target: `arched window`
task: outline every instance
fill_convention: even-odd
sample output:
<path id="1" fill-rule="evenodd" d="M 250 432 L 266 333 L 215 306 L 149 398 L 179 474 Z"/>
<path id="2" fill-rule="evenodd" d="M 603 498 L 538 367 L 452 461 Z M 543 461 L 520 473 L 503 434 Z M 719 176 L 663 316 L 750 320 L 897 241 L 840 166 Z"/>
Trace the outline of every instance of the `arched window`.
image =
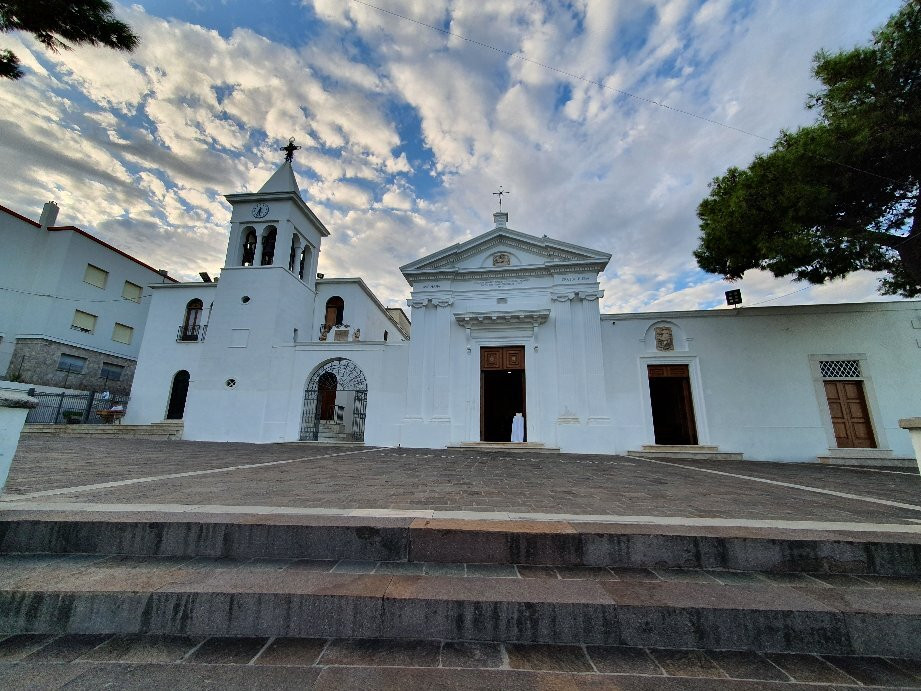
<path id="1" fill-rule="evenodd" d="M 296 233 L 292 239 L 289 257 L 288 269 L 293 273 L 295 271 L 298 258 L 300 254 L 299 250 L 300 248 L 300 238 Z"/>
<path id="2" fill-rule="evenodd" d="M 254 229 L 250 228 L 245 233 L 244 239 L 241 266 L 253 266 L 255 261 L 255 256 L 257 241 L 257 235 Z"/>
<path id="3" fill-rule="evenodd" d="M 344 301 L 340 296 L 333 296 L 326 302 L 326 310 L 325 325 L 331 327 L 339 324 L 343 324 Z"/>
<path id="4" fill-rule="evenodd" d="M 187 303 L 179 340 L 184 341 L 199 341 L 201 334 L 201 324 L 203 309 L 203 302 L 199 299 L 193 299 Z"/>
<path id="5" fill-rule="evenodd" d="M 305 275 L 305 271 L 309 270 L 311 262 L 310 246 L 305 246 L 300 255 L 300 262 L 298 274 L 299 278 L 303 280 Z"/>
<path id="6" fill-rule="evenodd" d="M 274 257 L 277 231 L 273 226 L 269 226 L 266 233 L 263 236 L 262 248 L 261 265 L 272 265 Z"/>

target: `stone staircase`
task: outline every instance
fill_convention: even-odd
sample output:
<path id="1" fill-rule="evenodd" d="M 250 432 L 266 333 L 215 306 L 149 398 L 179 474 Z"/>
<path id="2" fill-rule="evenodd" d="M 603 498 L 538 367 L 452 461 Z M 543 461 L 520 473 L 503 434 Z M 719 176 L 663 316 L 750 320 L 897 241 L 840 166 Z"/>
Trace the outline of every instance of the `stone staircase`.
<path id="1" fill-rule="evenodd" d="M 720 451 L 719 447 L 710 445 L 654 445 L 643 445 L 641 449 L 628 451 L 627 455 L 650 459 L 697 460 L 725 460 L 738 461 L 743 460 L 743 453 Z"/>
<path id="2" fill-rule="evenodd" d="M 275 514 L 222 514 L 7 510 L 0 513 L 0 634 L 140 635 L 482 642 L 497 645 L 627 646 L 641 649 L 789 654 L 921 659 L 921 533 L 891 528 L 877 533 L 768 528 L 689 527 L 555 521 L 535 522 Z"/>
<path id="3" fill-rule="evenodd" d="M 53 424 L 31 423 L 24 425 L 22 435 L 91 436 L 125 437 L 158 440 L 181 440 L 184 426 L 182 420 L 167 420 L 146 425 L 114 424 Z"/>
<path id="4" fill-rule="evenodd" d="M 350 432 L 346 430 L 343 422 L 325 421 L 319 421 L 318 441 L 329 443 L 341 443 L 354 442 Z"/>

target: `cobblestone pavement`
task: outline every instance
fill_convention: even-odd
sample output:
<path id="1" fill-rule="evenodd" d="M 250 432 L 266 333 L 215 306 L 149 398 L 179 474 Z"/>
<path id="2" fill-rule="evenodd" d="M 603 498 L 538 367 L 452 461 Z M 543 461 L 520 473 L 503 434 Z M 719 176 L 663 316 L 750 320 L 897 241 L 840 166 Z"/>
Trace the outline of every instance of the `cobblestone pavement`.
<path id="1" fill-rule="evenodd" d="M 53 689 L 148 688 L 191 689 L 365 688 L 644 689 L 801 689 L 800 684 L 832 684 L 839 687 L 921 688 L 921 662 L 916 660 L 795 654 L 765 654 L 735 651 L 672 650 L 607 646 L 584 646 L 426 640 L 378 640 L 203 637 L 115 635 L 63 635 L 18 634 L 0 640 L 0 683 L 6 689 Z"/>
<path id="2" fill-rule="evenodd" d="M 3 499 L 27 498 L 30 493 L 77 487 L 83 488 L 39 498 L 44 502 L 261 506 L 282 507 L 507 512 L 778 520 L 865 522 L 921 524 L 921 478 L 914 472 L 891 472 L 813 465 L 747 462 L 649 461 L 621 456 L 562 454 L 513 454 L 453 449 L 445 450 L 366 448 L 291 443 L 270 445 L 73 437 L 48 438 L 24 436 L 20 443 Z M 132 484 L 88 489 L 85 485 L 153 478 Z M 161 477 L 179 473 L 194 473 L 180 477 Z M 249 464 L 270 464 L 249 468 L 239 466 Z"/>

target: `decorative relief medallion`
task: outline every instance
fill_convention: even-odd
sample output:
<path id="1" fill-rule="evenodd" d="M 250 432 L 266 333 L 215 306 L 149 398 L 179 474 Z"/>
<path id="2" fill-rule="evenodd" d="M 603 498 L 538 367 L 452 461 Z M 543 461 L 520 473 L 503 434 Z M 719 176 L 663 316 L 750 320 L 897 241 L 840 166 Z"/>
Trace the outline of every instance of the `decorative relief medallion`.
<path id="1" fill-rule="evenodd" d="M 655 327 L 655 338 L 656 350 L 661 351 L 674 351 L 674 342 L 672 328 L 663 326 L 664 327 Z"/>
<path id="2" fill-rule="evenodd" d="M 498 253 L 492 256 L 492 260 L 493 266 L 511 266 L 510 255 L 506 253 Z"/>

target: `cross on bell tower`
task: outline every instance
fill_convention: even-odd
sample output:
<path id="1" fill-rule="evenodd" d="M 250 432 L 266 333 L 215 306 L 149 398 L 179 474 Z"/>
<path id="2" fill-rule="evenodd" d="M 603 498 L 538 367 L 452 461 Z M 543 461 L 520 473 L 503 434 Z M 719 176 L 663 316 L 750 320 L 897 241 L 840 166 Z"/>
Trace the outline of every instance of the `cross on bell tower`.
<path id="1" fill-rule="evenodd" d="M 279 148 L 280 151 L 285 151 L 285 162 L 293 162 L 293 157 L 295 151 L 301 148 L 301 147 L 294 144 L 294 138 L 290 137 L 287 146 Z"/>

